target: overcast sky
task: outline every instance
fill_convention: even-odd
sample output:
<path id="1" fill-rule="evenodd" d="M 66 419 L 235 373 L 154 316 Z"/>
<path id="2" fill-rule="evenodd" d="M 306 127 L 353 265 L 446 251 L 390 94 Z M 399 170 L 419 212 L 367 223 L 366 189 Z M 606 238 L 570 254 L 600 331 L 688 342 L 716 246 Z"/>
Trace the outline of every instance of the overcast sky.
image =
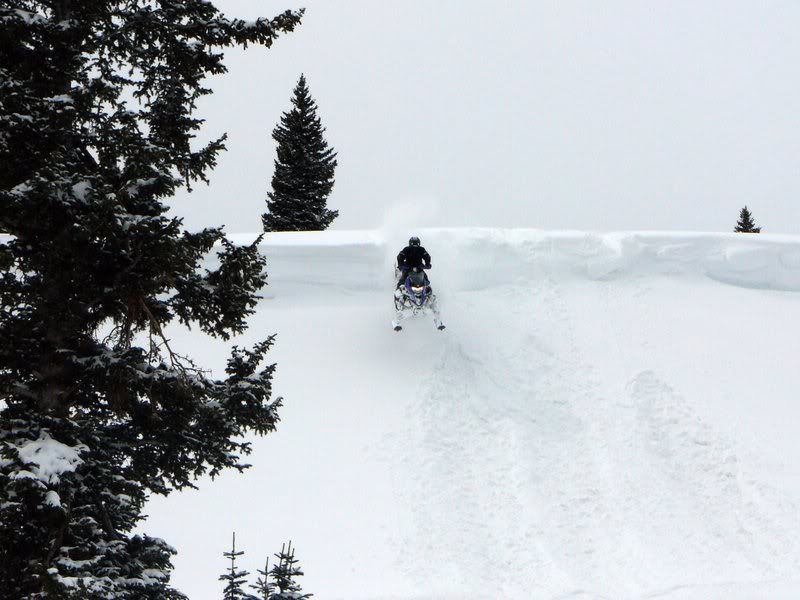
<path id="1" fill-rule="evenodd" d="M 302 26 L 278 40 L 270 51 L 255 47 L 227 52 L 228 74 L 209 81 L 216 93 L 201 104 L 201 114 L 208 119 L 205 136 L 229 133 L 228 150 L 211 176 L 211 185 L 177 197 L 173 207 L 190 228 L 224 223 L 230 233 L 259 230 L 275 154 L 271 131 L 288 104 L 298 76 L 305 73 L 330 141 L 340 155 L 330 207 L 341 210 L 334 229 L 377 227 L 397 218 L 414 225 L 505 226 L 593 230 L 630 229 L 731 230 L 741 207 L 747 204 L 766 232 L 800 232 L 800 2 L 760 0 L 513 1 L 441 0 L 414 1 L 342 0 L 331 1 L 215 0 L 230 17 L 272 16 L 287 8 L 308 7 Z"/>

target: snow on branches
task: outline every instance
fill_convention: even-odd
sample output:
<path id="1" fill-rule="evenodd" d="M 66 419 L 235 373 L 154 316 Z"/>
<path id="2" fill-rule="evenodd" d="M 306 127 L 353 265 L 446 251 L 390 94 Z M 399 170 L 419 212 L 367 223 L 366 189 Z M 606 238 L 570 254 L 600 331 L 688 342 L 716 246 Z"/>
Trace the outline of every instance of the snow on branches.
<path id="1" fill-rule="evenodd" d="M 229 468 L 243 469 L 249 445 L 241 440 L 246 432 L 266 433 L 275 428 L 280 401 L 271 399 L 272 366 L 261 366 L 271 339 L 250 350 L 234 349 L 225 376 L 216 380 L 170 343 L 165 331 L 174 320 L 223 340 L 243 331 L 266 279 L 264 263 L 255 246 L 237 247 L 227 241 L 220 228 L 188 233 L 179 219 L 167 216 L 166 200 L 180 187 L 205 180 L 224 147 L 224 137 L 199 145 L 196 140 L 203 121 L 194 114 L 198 99 L 210 93 L 205 77 L 225 73 L 222 49 L 255 43 L 266 47 L 298 25 L 303 11 L 287 11 L 276 17 L 249 22 L 226 18 L 210 1 L 113 0 L 109 2 L 10 0 L 0 10 L 4 43 L 0 45 L 0 233 L 0 317 L 0 587 L 8 597 L 104 599 L 183 598 L 168 585 L 173 549 L 160 539 L 131 533 L 140 521 L 147 496 L 192 486 L 195 477 Z M 219 267 L 204 271 L 203 260 L 216 249 Z"/>

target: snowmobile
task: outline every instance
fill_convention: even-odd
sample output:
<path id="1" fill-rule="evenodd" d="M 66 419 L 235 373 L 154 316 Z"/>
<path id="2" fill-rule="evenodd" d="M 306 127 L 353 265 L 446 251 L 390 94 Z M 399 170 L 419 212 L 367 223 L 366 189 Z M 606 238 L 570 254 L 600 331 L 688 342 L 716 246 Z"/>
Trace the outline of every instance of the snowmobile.
<path id="1" fill-rule="evenodd" d="M 398 332 L 402 330 L 401 322 L 407 318 L 421 314 L 429 314 L 433 316 L 434 325 L 440 330 L 444 330 L 445 326 L 441 320 L 436 299 L 424 270 L 418 267 L 412 267 L 404 281 L 399 284 L 394 294 L 394 301 L 396 312 L 395 318 L 392 322 L 394 330 Z M 399 277 L 399 268 L 396 273 Z"/>

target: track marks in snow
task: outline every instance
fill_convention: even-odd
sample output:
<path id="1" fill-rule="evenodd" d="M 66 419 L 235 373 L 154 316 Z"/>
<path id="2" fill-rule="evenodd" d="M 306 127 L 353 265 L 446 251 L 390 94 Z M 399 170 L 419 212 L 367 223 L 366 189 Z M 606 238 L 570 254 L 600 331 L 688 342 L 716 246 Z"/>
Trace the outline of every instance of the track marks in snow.
<path id="1" fill-rule="evenodd" d="M 793 504 L 744 474 L 732 446 L 699 420 L 686 403 L 650 370 L 612 384 L 592 367 L 592 355 L 581 348 L 579 331 L 559 285 L 545 277 L 535 284 L 520 284 L 459 297 L 441 356 L 424 379 L 407 413 L 406 496 L 416 522 L 414 554 L 407 571 L 448 591 L 489 589 L 502 598 L 606 597 L 631 598 L 691 582 L 723 583 L 741 579 L 753 581 L 797 572 L 797 519 Z M 608 349 L 625 343 L 622 339 L 608 339 Z"/>
<path id="2" fill-rule="evenodd" d="M 681 560 L 703 567 L 697 573 L 697 581 L 708 581 L 714 574 L 722 580 L 749 575 L 755 578 L 797 573 L 798 542 L 798 520 L 796 507 L 775 490 L 744 473 L 732 445 L 696 417 L 685 401 L 649 370 L 637 375 L 629 384 L 630 397 L 637 412 L 638 426 L 636 432 L 643 450 L 634 467 L 640 471 L 631 480 L 632 485 L 638 482 L 637 496 L 651 498 L 651 517 L 643 525 L 645 535 L 657 535 L 659 526 L 665 529 L 662 543 L 675 547 L 665 556 L 679 567 Z"/>
<path id="3" fill-rule="evenodd" d="M 542 490 L 557 484 L 572 457 L 560 451 L 566 443 L 572 449 L 582 438 L 583 424 L 574 416 L 569 405 L 569 382 L 558 373 L 556 351 L 535 334 L 533 322 L 547 317 L 536 313 L 544 307 L 558 306 L 544 301 L 553 292 L 543 285 L 535 290 L 516 287 L 504 288 L 499 296 L 475 294 L 461 306 L 463 320 L 469 319 L 473 310 L 492 311 L 491 332 L 473 331 L 467 336 L 448 338 L 448 347 L 427 380 L 422 381 L 420 399 L 409 411 L 409 420 L 416 425 L 413 440 L 417 447 L 412 456 L 425 458 L 418 464 L 408 465 L 413 481 L 408 499 L 415 507 L 418 526 L 427 541 L 426 558 L 414 567 L 439 571 L 431 565 L 445 563 L 454 583 L 467 581 L 479 588 L 497 589 L 506 598 L 530 597 L 532 590 L 551 591 L 566 583 L 566 575 L 555 586 L 542 580 L 543 566 L 560 564 L 559 549 L 547 540 L 548 497 L 563 505 L 564 494 L 542 494 Z M 575 520 L 563 513 L 560 523 L 563 528 L 573 528 Z M 514 573 L 514 577 L 500 577 L 499 573 Z"/>

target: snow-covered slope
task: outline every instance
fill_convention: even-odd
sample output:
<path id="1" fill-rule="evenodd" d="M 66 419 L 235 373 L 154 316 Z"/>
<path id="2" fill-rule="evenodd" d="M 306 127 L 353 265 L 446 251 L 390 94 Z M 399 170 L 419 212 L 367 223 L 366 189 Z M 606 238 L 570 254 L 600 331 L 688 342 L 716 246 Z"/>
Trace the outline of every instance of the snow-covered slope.
<path id="1" fill-rule="evenodd" d="M 200 490 L 151 501 L 146 529 L 179 547 L 175 583 L 195 600 L 216 600 L 231 530 L 246 553 L 242 565 L 252 571 L 291 537 L 306 572 L 305 587 L 320 599 L 589 598 L 800 598 L 800 402 L 797 395 L 800 299 L 800 238 L 725 234 L 539 232 L 528 230 L 449 229 L 417 232 L 435 260 L 431 275 L 449 329 L 440 334 L 428 321 L 413 322 L 399 335 L 390 329 L 393 256 L 405 239 L 387 231 L 272 234 L 264 242 L 271 282 L 240 346 L 278 332 L 276 391 L 286 399 L 278 432 L 255 442 L 252 470 L 201 483 Z M 216 369 L 223 367 L 226 348 L 175 330 L 175 343 Z"/>

